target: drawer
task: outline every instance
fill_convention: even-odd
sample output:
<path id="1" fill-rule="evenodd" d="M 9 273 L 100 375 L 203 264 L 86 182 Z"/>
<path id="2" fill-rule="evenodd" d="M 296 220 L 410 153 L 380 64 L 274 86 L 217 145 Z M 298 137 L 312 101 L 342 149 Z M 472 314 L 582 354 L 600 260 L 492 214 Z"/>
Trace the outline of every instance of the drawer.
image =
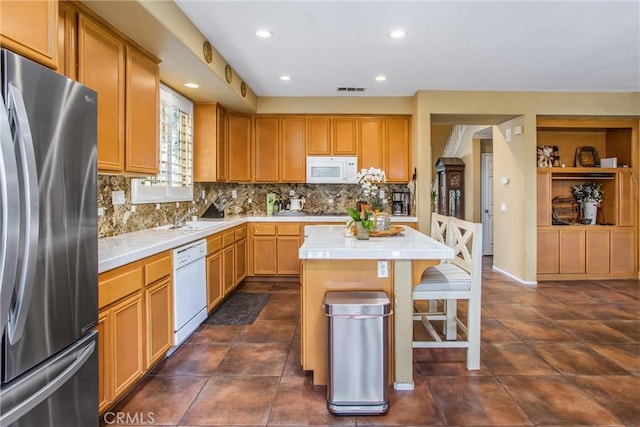
<path id="1" fill-rule="evenodd" d="M 223 232 L 222 235 L 222 247 L 226 247 L 234 243 L 235 239 L 234 234 L 234 230 L 228 230 L 230 231 Z"/>
<path id="2" fill-rule="evenodd" d="M 164 253 L 148 258 L 144 267 L 144 279 L 145 286 L 155 282 L 162 278 L 171 274 L 172 266 L 172 259 L 169 252 L 164 252 Z"/>
<path id="3" fill-rule="evenodd" d="M 213 253 L 221 249 L 222 245 L 222 236 L 219 234 L 215 234 L 217 235 L 212 236 L 207 239 L 207 253 L 208 255 Z"/>
<path id="4" fill-rule="evenodd" d="M 300 228 L 299 224 L 295 223 L 291 223 L 293 224 L 278 224 L 277 227 L 277 234 L 280 235 L 299 236 L 300 234 Z"/>
<path id="5" fill-rule="evenodd" d="M 256 235 L 276 235 L 276 225 L 271 223 L 255 223 L 257 224 L 252 224 L 253 228 L 253 234 Z"/>
<path id="6" fill-rule="evenodd" d="M 237 241 L 241 239 L 246 237 L 247 233 L 246 225 L 243 225 L 243 226 L 236 228 L 234 232 L 235 232 L 235 240 Z"/>
<path id="7" fill-rule="evenodd" d="M 104 307 L 143 288 L 144 277 L 143 266 L 141 262 L 131 264 L 99 275 L 98 302 L 99 309 Z"/>

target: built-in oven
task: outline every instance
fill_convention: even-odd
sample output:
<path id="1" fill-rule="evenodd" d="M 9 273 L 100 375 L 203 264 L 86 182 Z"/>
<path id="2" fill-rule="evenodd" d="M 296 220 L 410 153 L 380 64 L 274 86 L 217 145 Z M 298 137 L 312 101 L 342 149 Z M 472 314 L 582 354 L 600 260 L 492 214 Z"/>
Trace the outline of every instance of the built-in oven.
<path id="1" fill-rule="evenodd" d="M 206 284 L 206 253 L 207 249 L 206 240 L 201 240 L 173 250 L 174 282 L 173 290 L 174 314 L 174 346 L 169 353 L 171 353 L 190 336 L 207 317 Z"/>

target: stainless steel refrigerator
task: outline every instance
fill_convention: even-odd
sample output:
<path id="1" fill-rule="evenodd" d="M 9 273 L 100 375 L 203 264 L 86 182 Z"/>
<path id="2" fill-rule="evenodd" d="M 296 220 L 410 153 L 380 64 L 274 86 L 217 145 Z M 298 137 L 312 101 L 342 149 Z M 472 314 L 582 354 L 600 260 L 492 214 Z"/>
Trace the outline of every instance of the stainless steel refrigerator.
<path id="1" fill-rule="evenodd" d="M 0 401 L 0 426 L 81 426 L 98 426 L 98 401 L 97 335 L 94 329 L 97 319 L 97 95 L 94 91 L 27 59 L 3 49 L 0 53 L 2 104 L 0 110 L 0 331 L 2 335 Z"/>

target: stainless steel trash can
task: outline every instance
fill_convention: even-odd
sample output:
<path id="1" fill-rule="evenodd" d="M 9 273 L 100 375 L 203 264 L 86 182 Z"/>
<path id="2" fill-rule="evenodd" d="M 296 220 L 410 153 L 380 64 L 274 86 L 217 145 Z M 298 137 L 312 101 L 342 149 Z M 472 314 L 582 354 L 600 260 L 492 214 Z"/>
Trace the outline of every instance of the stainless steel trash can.
<path id="1" fill-rule="evenodd" d="M 332 413 L 340 415 L 373 415 L 384 414 L 388 409 L 388 320 L 391 313 L 389 297 L 382 291 L 345 291 L 343 292 L 326 292 L 324 306 L 328 318 L 329 360 L 329 377 L 327 395 L 327 406 Z"/>

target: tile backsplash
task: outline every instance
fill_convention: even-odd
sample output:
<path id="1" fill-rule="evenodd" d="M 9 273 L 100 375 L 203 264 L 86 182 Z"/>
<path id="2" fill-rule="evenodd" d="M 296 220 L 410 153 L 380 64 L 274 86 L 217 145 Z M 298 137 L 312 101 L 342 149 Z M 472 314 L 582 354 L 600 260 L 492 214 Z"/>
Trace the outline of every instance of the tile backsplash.
<path id="1" fill-rule="evenodd" d="M 344 184 L 262 183 L 256 184 L 234 183 L 194 183 L 194 198 L 192 202 L 136 204 L 131 205 L 131 178 L 114 175 L 98 175 L 98 206 L 104 210 L 103 215 L 98 217 L 98 237 L 106 237 L 171 223 L 176 214 L 183 215 L 189 209 L 197 209 L 199 217 L 217 196 L 225 195 L 229 202 L 225 211 L 225 215 L 266 215 L 266 193 L 275 193 L 281 200 L 293 197 L 307 199 L 303 210 L 309 214 L 345 213 L 347 207 L 355 207 L 360 197 L 360 186 L 353 184 Z M 385 197 L 390 200 L 392 191 L 405 191 L 408 187 L 404 184 L 381 184 L 380 189 L 385 191 Z M 123 191 L 125 195 L 125 203 L 121 205 L 112 205 L 112 191 Z M 235 189 L 237 196 L 234 200 L 231 195 Z M 386 204 L 385 211 L 390 212 L 390 205 Z M 290 191 L 294 192 L 295 196 L 290 196 Z M 132 205 L 136 210 L 132 213 Z"/>

